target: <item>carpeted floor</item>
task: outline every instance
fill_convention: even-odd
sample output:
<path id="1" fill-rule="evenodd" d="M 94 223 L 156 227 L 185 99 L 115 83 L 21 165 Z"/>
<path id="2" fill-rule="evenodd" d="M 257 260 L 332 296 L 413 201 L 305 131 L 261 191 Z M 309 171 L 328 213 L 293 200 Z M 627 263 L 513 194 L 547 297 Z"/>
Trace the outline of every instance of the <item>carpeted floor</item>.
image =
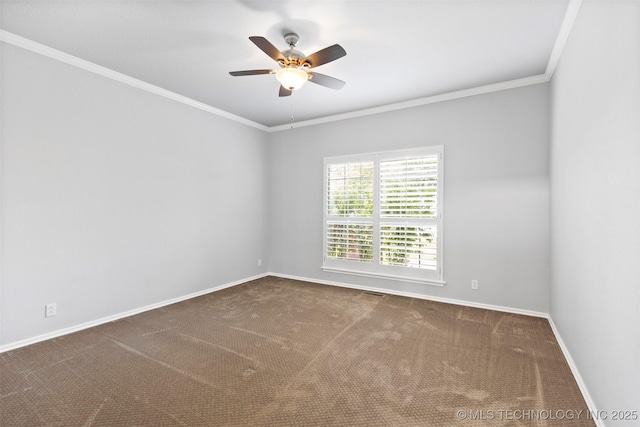
<path id="1" fill-rule="evenodd" d="M 547 320 L 408 298 L 268 277 L 59 338 L 0 354 L 0 425 L 6 426 L 464 426 L 494 425 L 499 426 L 593 426 L 587 408 Z"/>

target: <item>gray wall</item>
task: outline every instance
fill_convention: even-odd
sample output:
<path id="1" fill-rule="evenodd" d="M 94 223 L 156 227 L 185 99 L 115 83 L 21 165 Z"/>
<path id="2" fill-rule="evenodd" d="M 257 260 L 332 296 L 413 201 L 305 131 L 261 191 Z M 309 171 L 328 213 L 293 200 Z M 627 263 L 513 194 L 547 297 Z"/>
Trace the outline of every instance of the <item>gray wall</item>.
<path id="1" fill-rule="evenodd" d="M 548 85 L 541 84 L 403 110 L 309 127 L 303 127 L 270 134 L 270 271 L 301 277 L 375 287 L 399 291 L 548 313 L 549 289 L 549 204 L 548 162 L 549 152 Z M 321 271 L 322 249 L 323 157 L 416 147 L 427 145 L 445 145 L 444 277 L 448 284 L 441 287 L 343 275 Z M 470 279 L 479 279 L 479 291 L 470 290 Z"/>
<path id="2" fill-rule="evenodd" d="M 16 342 L 264 273 L 267 261 L 266 136 L 263 132 L 2 43 L 2 245 L 1 328 L 0 345 Z M 58 316 L 44 319 L 44 304 L 57 302 Z M 263 267 L 257 268 L 257 258 L 264 258 Z"/>
<path id="3" fill-rule="evenodd" d="M 607 411 L 622 410 L 640 410 L 640 75 L 640 2 L 583 2 L 552 82 L 551 219 L 552 284 L 550 313 L 598 409 Z M 620 425 L 638 425 L 636 421 Z M 616 424 L 609 418 L 606 425 Z"/>
<path id="4" fill-rule="evenodd" d="M 596 404 L 600 410 L 637 410 L 640 382 L 640 83 L 640 2 L 619 2 L 583 2 L 552 83 L 526 87 L 333 123 L 268 134 L 1 43 L 1 232 L 0 346 L 13 343 L 271 271 L 289 275 L 549 313 Z M 329 156 L 424 146 L 445 145 L 445 288 L 322 272 L 322 158 Z M 44 319 L 44 304 L 57 302 L 58 316 Z M 480 280 L 480 290 L 470 290 L 470 279 Z"/>

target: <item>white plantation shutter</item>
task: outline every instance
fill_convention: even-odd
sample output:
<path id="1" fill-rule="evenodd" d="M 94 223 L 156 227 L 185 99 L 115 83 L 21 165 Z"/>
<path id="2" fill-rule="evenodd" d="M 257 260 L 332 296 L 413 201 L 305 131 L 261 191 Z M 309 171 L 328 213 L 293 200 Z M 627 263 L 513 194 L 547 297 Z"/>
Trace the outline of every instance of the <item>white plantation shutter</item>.
<path id="1" fill-rule="evenodd" d="M 438 178 L 439 152 L 430 155 L 417 156 L 393 157 L 389 159 L 381 159 L 379 164 L 380 254 L 379 263 L 384 265 L 433 270 L 438 268 L 437 224 L 438 210 Z"/>
<path id="2" fill-rule="evenodd" d="M 404 224 L 381 223 L 380 240 L 380 263 L 384 265 L 399 266 L 414 268 L 422 268 L 434 270 L 437 268 L 437 227 L 433 226 L 412 226 Z"/>
<path id="3" fill-rule="evenodd" d="M 373 227 L 371 223 L 348 222 L 339 222 L 329 221 L 327 224 L 327 233 L 326 237 L 327 241 L 327 257 L 338 260 L 346 260 L 362 262 L 373 262 Z"/>
<path id="4" fill-rule="evenodd" d="M 373 213 L 374 167 L 373 161 L 332 164 L 327 167 L 327 187 L 328 215 L 336 217 L 372 217 Z"/>
<path id="5" fill-rule="evenodd" d="M 437 155 L 412 158 L 406 158 L 380 161 L 380 217 L 385 218 L 436 218 L 437 213 L 438 159 Z"/>
<path id="6" fill-rule="evenodd" d="M 323 270 L 328 271 L 388 278 L 443 286 L 442 250 L 443 147 L 437 146 L 420 149 L 331 158 L 325 158 L 324 253 Z"/>
<path id="7" fill-rule="evenodd" d="M 374 194 L 374 163 L 372 159 L 367 161 L 357 161 L 329 164 L 325 169 L 327 173 L 326 180 L 326 186 L 325 239 L 325 259 L 343 261 L 371 263 L 373 259 L 373 216 Z"/>

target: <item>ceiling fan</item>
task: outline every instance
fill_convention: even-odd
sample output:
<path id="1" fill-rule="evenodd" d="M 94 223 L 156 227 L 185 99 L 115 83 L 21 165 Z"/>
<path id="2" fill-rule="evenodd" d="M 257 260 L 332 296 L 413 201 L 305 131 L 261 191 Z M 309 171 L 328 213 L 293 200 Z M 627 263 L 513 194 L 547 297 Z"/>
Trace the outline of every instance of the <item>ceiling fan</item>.
<path id="1" fill-rule="evenodd" d="M 279 70 L 267 69 L 236 71 L 229 72 L 233 76 L 242 76 L 266 74 L 275 74 L 281 85 L 279 93 L 280 97 L 291 95 L 292 91 L 300 88 L 307 81 L 337 90 L 346 85 L 344 81 L 325 75 L 307 70 L 346 56 L 346 52 L 338 43 L 307 56 L 295 49 L 299 36 L 294 33 L 289 33 L 284 36 L 285 42 L 289 45 L 289 49 L 280 51 L 264 37 L 254 36 L 248 37 L 254 44 L 280 65 Z"/>

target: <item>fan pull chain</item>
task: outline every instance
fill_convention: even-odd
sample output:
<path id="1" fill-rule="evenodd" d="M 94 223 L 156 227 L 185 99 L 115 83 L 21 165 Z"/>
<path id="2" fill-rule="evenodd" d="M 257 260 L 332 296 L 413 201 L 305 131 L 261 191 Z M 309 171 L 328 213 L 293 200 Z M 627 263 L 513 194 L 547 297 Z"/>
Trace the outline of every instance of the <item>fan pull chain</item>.
<path id="1" fill-rule="evenodd" d="M 293 103 L 292 101 L 291 103 L 291 111 L 290 124 L 290 128 L 293 129 L 294 121 Z"/>

